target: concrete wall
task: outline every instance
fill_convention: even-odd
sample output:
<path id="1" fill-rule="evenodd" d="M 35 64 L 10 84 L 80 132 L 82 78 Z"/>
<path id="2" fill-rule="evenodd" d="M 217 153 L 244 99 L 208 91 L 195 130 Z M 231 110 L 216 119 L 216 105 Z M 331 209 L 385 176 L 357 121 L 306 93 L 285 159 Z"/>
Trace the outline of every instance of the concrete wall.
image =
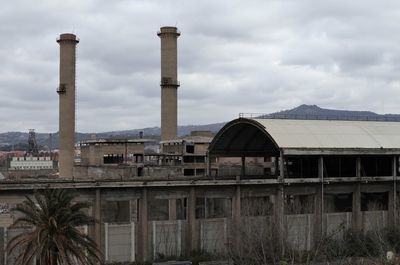
<path id="1" fill-rule="evenodd" d="M 116 262 L 131 261 L 135 261 L 135 223 L 131 223 L 127 224 L 112 224 L 104 223 L 104 238 L 105 244 L 104 251 L 104 255 L 107 262 Z"/>
<path id="2" fill-rule="evenodd" d="M 220 218 L 216 219 L 208 219 L 198 220 L 199 225 L 198 225 L 200 232 L 200 246 L 201 250 L 210 253 L 225 253 L 228 242 L 228 226 L 229 220 L 226 218 Z"/>
<path id="3" fill-rule="evenodd" d="M 164 256 L 178 257 L 184 254 L 186 243 L 185 236 L 187 229 L 187 222 L 185 221 L 175 220 L 177 221 L 151 221 L 151 229 L 148 230 L 151 235 L 151 243 L 152 255 L 153 259 L 155 259 Z"/>
<path id="4" fill-rule="evenodd" d="M 146 166 L 143 168 L 143 172 L 145 176 L 159 177 L 166 178 L 170 177 L 183 176 L 183 170 L 181 166 L 166 166 L 162 167 L 158 166 Z"/>
<path id="5" fill-rule="evenodd" d="M 343 212 L 339 213 L 329 213 L 324 215 L 325 218 L 324 223 L 326 224 L 325 227 L 324 232 L 329 236 L 333 236 L 331 237 L 337 239 L 341 238 L 344 232 L 345 231 L 352 228 L 352 213 L 350 212 Z"/>
<path id="6" fill-rule="evenodd" d="M 123 155 L 125 160 L 128 158 L 124 157 L 129 154 L 144 154 L 144 143 L 116 143 L 110 144 L 105 145 L 101 144 L 89 144 L 81 146 L 81 165 L 99 166 L 104 164 L 103 161 L 104 155 L 113 154 L 118 154 Z"/>
<path id="7" fill-rule="evenodd" d="M 268 197 L 270 202 L 279 205 L 279 195 L 276 186 L 252 184 L 248 185 L 220 186 L 202 185 L 197 187 L 194 182 L 187 182 L 188 186 L 172 186 L 168 185 L 153 187 L 148 182 L 146 187 L 121 187 L 122 181 L 118 186 L 97 188 L 78 189 L 80 195 L 79 200 L 93 202 L 93 206 L 87 212 L 103 222 L 87 229 L 87 233 L 98 242 L 109 261 L 132 261 L 151 260 L 159 256 L 177 256 L 189 253 L 192 250 L 198 251 L 202 250 L 212 253 L 224 253 L 227 246 L 235 242 L 238 229 L 248 226 L 258 227 L 257 232 L 264 228 L 265 234 L 280 227 L 272 227 L 277 220 L 282 220 L 287 241 L 296 249 L 305 250 L 311 249 L 317 237 L 319 229 L 328 234 L 333 234 L 337 239 L 346 230 L 355 226 L 354 212 L 334 213 L 325 213 L 319 216 L 317 205 L 314 214 L 303 214 L 281 215 L 276 209 L 267 216 L 245 216 L 241 206 L 244 196 L 260 197 Z M 199 213 L 202 208 L 195 202 L 205 198 L 225 198 L 232 203 L 232 210 L 223 218 L 209 218 L 201 219 Z M 372 211 L 364 212 L 360 211 L 361 225 L 358 229 L 366 231 L 377 228 L 381 228 L 390 223 L 390 211 Z M 131 212 L 125 224 L 120 219 L 113 223 L 105 223 L 106 213 L 102 207 L 106 202 L 115 202 L 130 201 L 130 206 L 121 208 Z M 22 201 L 25 195 L 32 190 L 3 190 L 0 199 L 0 203 L 14 205 Z M 168 209 L 167 220 L 157 221 L 150 220 L 151 213 L 156 207 L 150 202 L 163 199 L 168 202 Z M 315 194 L 316 189 L 308 184 L 301 186 L 291 185 L 285 189 L 285 193 Z M 0 227 L 8 228 L 12 221 L 12 215 L 3 212 L 0 216 Z M 176 199 L 186 202 L 185 214 L 181 215 L 184 220 L 178 220 Z M 345 190 L 354 187 L 349 184 L 348 188 L 340 186 L 340 190 Z M 0 240 L 0 250 L 2 240 L 7 243 L 7 236 Z M 214 205 L 220 212 L 221 208 Z"/>
<path id="8" fill-rule="evenodd" d="M 362 219 L 363 227 L 364 231 L 379 230 L 387 226 L 388 222 L 388 211 L 364 211 L 366 212 L 362 212 Z"/>
<path id="9" fill-rule="evenodd" d="M 209 144 L 210 143 L 196 143 L 195 146 L 195 154 L 203 154 L 205 155 L 208 150 Z"/>
<path id="10" fill-rule="evenodd" d="M 129 179 L 137 176 L 137 166 L 114 165 L 104 166 L 92 166 L 76 165 L 74 168 L 74 173 L 75 179 L 96 179 L 100 180 L 105 179 L 112 179 L 116 180 Z"/>
<path id="11" fill-rule="evenodd" d="M 26 170 L 0 171 L 0 173 L 6 178 L 4 179 L 16 180 L 22 179 L 49 178 L 56 178 L 57 169 L 40 169 L 38 170 Z"/>
<path id="12" fill-rule="evenodd" d="M 135 165 L 118 165 L 96 166 L 74 165 L 74 178 L 83 180 L 87 179 L 94 180 L 115 179 L 113 180 L 129 179 L 143 176 L 155 178 L 160 179 L 176 178 L 183 175 L 183 166 L 145 166 L 141 164 Z M 138 174 L 138 168 L 142 168 L 140 176 Z M 7 173 L 13 177 L 14 172 L 12 173 Z M 19 175 L 25 175 L 20 173 Z"/>
<path id="13" fill-rule="evenodd" d="M 168 141 L 170 142 L 163 143 L 161 146 L 161 152 L 164 153 L 179 154 L 183 154 L 184 150 L 184 146 L 182 141 Z"/>
<path id="14" fill-rule="evenodd" d="M 286 215 L 286 230 L 287 242 L 289 242 L 294 249 L 301 250 L 311 250 L 313 245 L 314 221 L 314 214 L 301 214 L 297 215 Z"/>

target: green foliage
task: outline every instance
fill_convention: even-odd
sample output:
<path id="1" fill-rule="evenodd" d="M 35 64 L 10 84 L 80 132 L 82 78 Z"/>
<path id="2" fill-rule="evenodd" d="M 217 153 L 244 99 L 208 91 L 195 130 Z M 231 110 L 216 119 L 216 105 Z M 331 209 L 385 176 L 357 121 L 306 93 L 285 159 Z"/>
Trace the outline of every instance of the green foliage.
<path id="1" fill-rule="evenodd" d="M 374 230 L 366 232 L 350 229 L 344 232 L 343 237 L 334 239 L 332 238 L 326 238 L 321 244 L 321 248 L 318 259 L 331 261 L 351 257 L 365 257 L 377 259 L 385 259 L 386 252 L 390 250 L 394 251 L 398 253 L 400 250 L 400 229 L 396 227 L 389 227 L 387 228 Z"/>
<path id="2" fill-rule="evenodd" d="M 89 216 L 82 210 L 90 206 L 87 202 L 81 202 L 73 203 L 74 196 L 71 192 L 61 189 L 35 191 L 33 198 L 27 197 L 23 204 L 11 210 L 21 213 L 21 216 L 15 220 L 13 226 L 27 226 L 31 228 L 28 232 L 16 236 L 9 241 L 7 248 L 10 253 L 16 252 L 17 255 L 16 264 L 23 265 L 33 264 L 35 257 L 39 265 L 58 265 L 70 264 L 93 265 L 102 260 L 101 255 L 95 242 L 77 228 L 87 225 L 92 225 L 97 221 L 93 218 Z"/>
<path id="3" fill-rule="evenodd" d="M 387 243 L 389 248 L 393 251 L 397 253 L 400 253 L 400 228 L 396 227 L 388 227 L 382 230 L 383 237 Z"/>

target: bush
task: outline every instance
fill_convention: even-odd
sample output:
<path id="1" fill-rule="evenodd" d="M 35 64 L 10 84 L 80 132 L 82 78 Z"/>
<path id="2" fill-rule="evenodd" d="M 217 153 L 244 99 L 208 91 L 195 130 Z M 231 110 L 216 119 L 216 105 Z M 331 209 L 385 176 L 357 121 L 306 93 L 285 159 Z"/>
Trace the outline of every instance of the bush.
<path id="1" fill-rule="evenodd" d="M 350 229 L 344 232 L 343 237 L 338 239 L 326 238 L 321 241 L 319 253 L 317 259 L 331 261 L 351 257 L 365 257 L 381 259 L 381 260 L 385 259 L 386 252 L 390 250 L 399 253 L 400 251 L 400 229 L 396 227 L 390 227 L 385 229 L 365 232 Z"/>

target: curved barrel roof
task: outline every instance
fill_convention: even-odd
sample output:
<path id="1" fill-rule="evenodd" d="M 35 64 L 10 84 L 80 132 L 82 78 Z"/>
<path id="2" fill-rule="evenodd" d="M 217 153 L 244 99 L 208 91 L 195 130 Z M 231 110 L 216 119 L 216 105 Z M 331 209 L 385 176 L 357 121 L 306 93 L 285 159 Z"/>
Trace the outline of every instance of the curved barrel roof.
<path id="1" fill-rule="evenodd" d="M 240 118 L 230 122 L 224 126 L 216 136 L 210 146 L 210 153 L 229 156 L 234 156 L 240 153 L 247 155 L 267 155 L 276 154 L 281 150 L 289 149 L 293 150 L 297 149 L 302 150 L 322 150 L 326 149 L 333 150 L 400 150 L 400 122 L 366 121 L 317 120 L 262 119 L 252 119 Z M 268 146 L 268 150 L 264 148 Z"/>

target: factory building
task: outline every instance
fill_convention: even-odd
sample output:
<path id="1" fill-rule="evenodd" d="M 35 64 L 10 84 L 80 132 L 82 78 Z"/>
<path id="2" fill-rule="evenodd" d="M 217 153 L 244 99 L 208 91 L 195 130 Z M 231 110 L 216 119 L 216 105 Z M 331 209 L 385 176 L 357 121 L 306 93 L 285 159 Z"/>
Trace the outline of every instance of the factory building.
<path id="1" fill-rule="evenodd" d="M 108 261 L 127 261 L 154 260 L 161 256 L 180 256 L 195 251 L 204 251 L 212 253 L 223 253 L 235 242 L 238 231 L 246 224 L 274 226 L 282 238 L 301 250 L 310 250 L 322 235 L 335 232 L 339 234 L 351 228 L 367 231 L 398 223 L 398 185 L 400 146 L 400 122 L 305 120 L 255 119 L 240 118 L 227 123 L 213 139 L 208 148 L 209 157 L 242 162 L 240 173 L 219 175 L 189 176 L 173 175 L 155 178 L 149 175 L 127 179 L 104 180 L 100 179 L 50 180 L 45 183 L 36 183 L 35 186 L 72 188 L 78 191 L 81 199 L 94 202 L 88 213 L 102 221 L 93 227 L 86 228 L 87 233 L 98 242 Z M 32 191 L 32 183 L 0 183 L 3 192 L 0 196 L 1 202 L 16 203 L 23 199 L 22 194 Z M 268 170 L 247 170 L 247 166 L 254 167 L 255 160 Z"/>
<path id="2" fill-rule="evenodd" d="M 80 162 L 74 164 L 74 178 L 79 179 L 91 179 L 95 178 L 108 179 L 127 179 L 140 177 L 144 176 L 162 178 L 170 176 L 179 177 L 201 176 L 205 177 L 209 166 L 210 171 L 215 177 L 217 170 L 216 161 L 214 160 L 208 163 L 207 154 L 208 147 L 213 138 L 211 132 L 193 132 L 190 136 L 181 137 L 174 140 L 161 141 L 160 143 L 150 139 L 112 139 L 88 140 L 80 142 Z M 160 150 L 154 147 L 159 145 Z"/>
<path id="3" fill-rule="evenodd" d="M 274 215 L 279 218 L 286 214 L 313 214 L 312 234 L 316 236 L 335 228 L 330 221 L 331 215 L 337 223 L 344 223 L 347 228 L 368 229 L 371 221 L 383 226 L 397 223 L 398 209 L 398 198 L 397 180 L 399 173 L 400 135 L 400 123 L 392 122 L 316 120 L 246 119 L 240 118 L 227 124 L 214 139 L 210 147 L 210 156 L 224 157 L 240 157 L 242 161 L 241 179 L 260 179 L 259 182 L 274 188 L 271 194 L 264 193 L 274 204 Z M 255 175 L 246 173 L 247 160 L 256 157 L 268 157 L 273 163 L 271 172 Z"/>
<path id="4" fill-rule="evenodd" d="M 182 169 L 181 174 L 184 176 L 197 176 L 216 175 L 217 168 L 216 167 L 216 160 L 208 160 L 207 151 L 210 144 L 213 138 L 212 132 L 197 131 L 193 131 L 190 136 L 183 137 L 179 139 L 163 141 L 160 142 L 161 150 L 159 157 L 159 166 L 180 166 Z"/>

